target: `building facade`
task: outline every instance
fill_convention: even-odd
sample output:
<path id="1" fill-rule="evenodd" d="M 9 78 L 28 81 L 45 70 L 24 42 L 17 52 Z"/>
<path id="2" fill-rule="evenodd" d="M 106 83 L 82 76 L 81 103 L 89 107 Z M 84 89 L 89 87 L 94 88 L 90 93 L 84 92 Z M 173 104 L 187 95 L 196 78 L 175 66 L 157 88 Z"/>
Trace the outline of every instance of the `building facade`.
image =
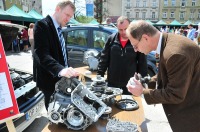
<path id="1" fill-rule="evenodd" d="M 190 20 L 192 23 L 197 24 L 199 21 L 200 23 L 200 0 L 161 0 L 160 5 L 160 13 L 159 17 L 160 21 L 161 19 L 169 23 L 174 20 L 176 20 L 183 24 L 185 22 L 188 20 Z"/>
<path id="2" fill-rule="evenodd" d="M 27 13 L 31 10 L 34 9 L 40 14 L 42 14 L 42 0 L 2 0 L 3 2 L 4 4 L 5 2 L 4 9 L 5 10 L 6 10 L 13 6 L 14 4 L 19 8 L 23 10 L 23 11 Z"/>
<path id="3" fill-rule="evenodd" d="M 157 0 L 122 0 L 122 15 L 126 16 L 131 20 L 141 20 L 139 19 L 145 20 L 149 20 L 153 22 L 155 22 L 159 21 L 159 2 L 161 1 Z"/>
<path id="4" fill-rule="evenodd" d="M 4 1 L 2 0 L 0 2 L 0 9 L 4 10 Z"/>
<path id="5" fill-rule="evenodd" d="M 122 1 L 124 0 L 102 0 L 103 4 L 102 9 L 102 13 L 103 21 L 105 21 L 107 17 L 110 17 L 114 23 L 115 23 L 118 17 L 122 15 Z"/>
<path id="6" fill-rule="evenodd" d="M 104 20 L 108 17 L 110 17 L 116 19 L 120 16 L 126 16 L 131 20 L 138 20 L 142 19 L 145 20 L 149 20 L 153 22 L 155 22 L 159 21 L 159 5 L 160 0 L 103 0 L 103 20 Z M 119 8 L 120 7 L 122 8 Z"/>

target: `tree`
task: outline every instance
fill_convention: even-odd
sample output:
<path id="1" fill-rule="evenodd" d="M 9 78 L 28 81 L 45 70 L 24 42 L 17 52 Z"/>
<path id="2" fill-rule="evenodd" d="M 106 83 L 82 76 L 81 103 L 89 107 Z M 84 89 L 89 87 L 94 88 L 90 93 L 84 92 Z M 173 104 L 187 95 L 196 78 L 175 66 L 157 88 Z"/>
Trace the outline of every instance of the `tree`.
<path id="1" fill-rule="evenodd" d="M 83 23 L 88 23 L 92 21 L 93 19 L 94 21 L 94 18 L 81 15 L 79 16 L 77 16 L 76 19 L 78 22 Z"/>
<path id="2" fill-rule="evenodd" d="M 94 19 L 95 17 L 99 23 L 102 23 L 102 0 L 95 0 L 94 3 L 95 7 L 96 6 L 94 10 L 96 13 L 96 15 L 94 15 Z"/>
<path id="3" fill-rule="evenodd" d="M 83 3 L 82 0 L 74 0 L 74 4 L 76 8 L 76 10 L 74 14 L 74 19 L 78 18 L 76 17 L 82 15 L 84 14 L 82 13 L 85 8 L 83 5 L 84 4 L 80 4 Z"/>

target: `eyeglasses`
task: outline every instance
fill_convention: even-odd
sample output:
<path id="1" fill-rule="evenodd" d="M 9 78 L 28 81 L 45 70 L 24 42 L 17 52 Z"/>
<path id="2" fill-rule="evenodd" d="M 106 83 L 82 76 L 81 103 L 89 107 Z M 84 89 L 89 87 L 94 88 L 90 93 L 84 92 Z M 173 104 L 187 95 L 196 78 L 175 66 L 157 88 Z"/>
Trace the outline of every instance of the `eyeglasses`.
<path id="1" fill-rule="evenodd" d="M 132 45 L 134 49 L 134 50 L 138 50 L 138 46 L 142 38 L 142 36 L 138 41 L 138 43 L 134 45 Z"/>

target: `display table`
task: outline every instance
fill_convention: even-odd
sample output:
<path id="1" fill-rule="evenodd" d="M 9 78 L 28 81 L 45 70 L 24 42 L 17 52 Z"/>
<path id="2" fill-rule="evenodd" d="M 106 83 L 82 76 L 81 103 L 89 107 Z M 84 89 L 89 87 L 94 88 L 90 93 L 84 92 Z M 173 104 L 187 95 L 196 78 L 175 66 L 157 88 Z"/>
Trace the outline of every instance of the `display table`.
<path id="1" fill-rule="evenodd" d="M 132 111 L 124 111 L 120 109 L 119 109 L 114 105 L 112 106 L 112 110 L 111 117 L 113 117 L 120 120 L 121 121 L 129 121 L 138 125 L 138 130 L 140 131 L 146 129 L 146 125 L 145 124 L 141 125 L 144 121 L 144 114 L 141 97 L 133 97 L 137 102 L 139 106 L 139 109 Z M 92 124 L 87 128 L 86 128 L 85 132 L 106 132 L 106 125 L 108 121 L 100 118 L 98 121 Z M 47 126 L 41 131 L 47 132 L 51 132 L 49 131 L 56 132 L 74 132 L 74 130 L 71 130 L 67 129 L 67 126 L 59 124 L 60 125 L 54 124 L 47 124 Z M 91 73 L 93 74 L 88 75 L 84 73 L 88 70 L 89 70 L 87 66 L 85 67 L 80 67 L 75 69 L 80 73 L 79 78 L 80 80 L 84 82 L 85 81 L 85 77 L 87 77 L 91 79 L 96 77 L 96 73 L 94 72 Z M 121 96 L 117 96 L 117 100 L 121 98 Z M 82 131 L 84 130 L 79 130 Z"/>
<path id="2" fill-rule="evenodd" d="M 111 116 L 117 118 L 115 119 L 119 119 L 121 121 L 130 121 L 130 122 L 138 124 L 138 130 L 141 132 L 142 129 L 146 129 L 143 127 L 147 127 L 145 125 L 141 126 L 144 120 L 144 113 L 142 104 L 141 97 L 134 97 L 134 99 L 138 102 L 139 106 L 139 109 L 132 111 L 123 111 L 119 109 L 115 106 L 112 107 L 112 111 Z M 106 132 L 106 125 L 108 121 L 109 120 L 99 119 L 98 121 L 92 124 L 87 128 L 86 128 L 85 132 Z M 67 129 L 67 126 L 59 124 L 59 125 L 54 124 L 50 124 L 48 123 L 44 129 L 41 131 L 46 132 L 74 132 L 76 131 L 72 130 Z M 84 130 L 79 130 L 82 131 Z"/>
<path id="3" fill-rule="evenodd" d="M 89 67 L 88 66 L 84 66 L 84 67 L 75 68 L 75 70 L 79 72 L 80 76 L 79 74 L 79 80 L 83 82 L 85 85 L 85 77 L 90 78 L 90 79 L 95 78 L 97 73 L 95 72 L 97 71 L 92 71 L 92 73 L 90 74 L 86 74 L 87 71 L 89 71 Z M 106 76 L 107 75 L 103 76 L 106 77 Z"/>

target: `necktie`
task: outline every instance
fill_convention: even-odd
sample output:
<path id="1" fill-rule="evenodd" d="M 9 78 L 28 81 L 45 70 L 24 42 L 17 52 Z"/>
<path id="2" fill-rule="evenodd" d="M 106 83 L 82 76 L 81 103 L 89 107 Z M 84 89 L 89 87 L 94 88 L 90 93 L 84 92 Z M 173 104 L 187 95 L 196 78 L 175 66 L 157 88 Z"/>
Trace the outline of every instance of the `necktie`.
<path id="1" fill-rule="evenodd" d="M 67 68 L 67 57 L 66 53 L 65 42 L 62 32 L 61 27 L 56 28 L 58 29 L 58 33 L 59 39 L 61 46 L 64 59 L 65 65 Z"/>

